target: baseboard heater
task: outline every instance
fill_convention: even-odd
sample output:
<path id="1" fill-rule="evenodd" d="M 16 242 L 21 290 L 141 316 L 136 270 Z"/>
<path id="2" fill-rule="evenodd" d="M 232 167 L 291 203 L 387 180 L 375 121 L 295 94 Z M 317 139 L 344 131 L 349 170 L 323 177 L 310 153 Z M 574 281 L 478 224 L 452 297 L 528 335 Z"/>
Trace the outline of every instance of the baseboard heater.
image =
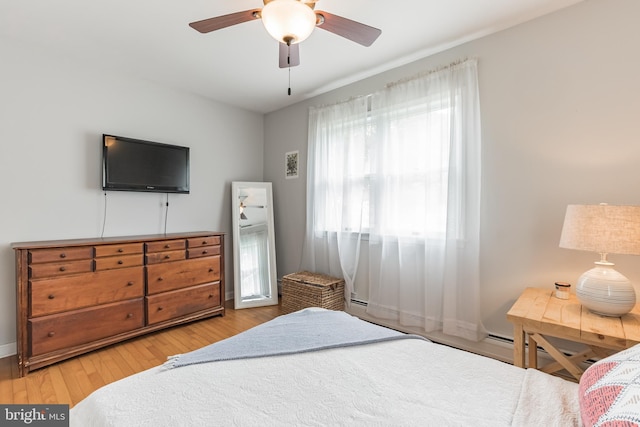
<path id="1" fill-rule="evenodd" d="M 510 337 L 489 333 L 486 339 L 491 340 L 495 342 L 503 345 L 507 345 L 513 347 L 514 343 L 514 339 Z M 367 301 L 351 298 L 351 304 L 357 305 L 363 307 L 367 307 L 368 305 Z M 537 346 L 537 352 L 545 355 L 550 358 L 552 358 L 545 349 L 540 346 Z M 565 351 L 567 350 L 562 350 L 563 354 L 568 357 L 575 355 L 575 352 Z M 594 364 L 596 360 L 592 359 L 589 359 L 582 362 L 588 365 Z M 525 341 L 525 345 L 528 350 L 529 343 Z"/>

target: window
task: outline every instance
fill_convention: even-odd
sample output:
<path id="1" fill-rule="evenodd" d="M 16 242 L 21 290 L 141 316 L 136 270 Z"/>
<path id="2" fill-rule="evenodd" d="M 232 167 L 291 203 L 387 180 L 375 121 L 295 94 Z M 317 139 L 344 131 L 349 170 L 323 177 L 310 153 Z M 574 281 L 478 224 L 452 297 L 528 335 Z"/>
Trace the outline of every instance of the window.
<path id="1" fill-rule="evenodd" d="M 375 229 L 379 234 L 405 236 L 418 236 L 435 238 L 444 234 L 447 224 L 447 202 L 449 166 L 449 144 L 451 128 L 451 109 L 448 102 L 436 101 L 427 99 L 410 106 L 402 105 L 399 113 L 392 108 L 385 108 L 384 116 L 389 118 L 388 122 L 381 124 L 376 118 L 376 112 L 371 110 L 371 97 L 367 101 L 367 112 L 364 121 L 354 117 L 343 130 L 351 134 L 326 141 L 327 167 L 319 170 L 314 183 L 316 196 L 326 199 L 322 204 L 324 211 L 315 223 L 317 232 L 336 232 L 340 231 L 368 233 Z M 332 195 L 345 192 L 346 199 L 351 206 L 342 207 L 342 201 Z M 323 132 L 329 132 L 335 124 L 329 122 Z M 372 203 L 376 203 L 377 209 L 371 209 Z"/>

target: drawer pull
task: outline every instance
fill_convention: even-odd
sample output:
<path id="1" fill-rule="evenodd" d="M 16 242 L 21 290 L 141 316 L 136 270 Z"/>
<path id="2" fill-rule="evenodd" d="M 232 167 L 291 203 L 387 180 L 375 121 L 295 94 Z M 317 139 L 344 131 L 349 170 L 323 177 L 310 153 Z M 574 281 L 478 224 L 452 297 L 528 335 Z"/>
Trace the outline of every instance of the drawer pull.
<path id="1" fill-rule="evenodd" d="M 204 245 L 205 245 L 209 242 L 205 240 L 201 243 Z"/>
<path id="2" fill-rule="evenodd" d="M 166 255 L 165 254 L 164 259 L 170 259 L 170 255 Z"/>
<path id="3" fill-rule="evenodd" d="M 50 294 L 48 297 L 48 299 L 52 300 L 53 298 L 54 300 L 55 296 L 54 294 Z"/>
<path id="4" fill-rule="evenodd" d="M 215 296 L 213 294 L 208 294 L 210 295 L 207 297 L 212 298 Z"/>
<path id="5" fill-rule="evenodd" d="M 157 310 L 160 311 L 164 310 L 163 309 L 162 305 L 161 307 L 160 305 Z"/>
<path id="6" fill-rule="evenodd" d="M 134 284 L 134 282 L 133 281 L 129 281 L 128 283 L 127 281 L 127 286 L 133 286 Z"/>
<path id="7" fill-rule="evenodd" d="M 163 281 L 164 280 L 162 276 L 161 276 L 157 278 L 157 281 Z"/>
<path id="8" fill-rule="evenodd" d="M 65 253 L 61 253 L 60 256 L 60 258 L 66 258 L 66 254 Z"/>
<path id="9" fill-rule="evenodd" d="M 165 244 L 164 248 L 169 249 L 171 246 L 169 244 Z"/>
<path id="10" fill-rule="evenodd" d="M 127 318 L 132 318 L 133 317 L 133 313 L 128 313 L 127 316 Z"/>
<path id="11" fill-rule="evenodd" d="M 125 251 L 121 248 L 118 248 L 117 252 L 121 253 Z"/>
<path id="12" fill-rule="evenodd" d="M 47 334 L 49 338 L 50 337 L 53 337 L 55 334 L 56 333 L 52 331 Z"/>
<path id="13" fill-rule="evenodd" d="M 597 334 L 599 335 L 597 336 L 599 340 L 604 340 L 605 338 L 605 336 L 601 334 Z"/>
<path id="14" fill-rule="evenodd" d="M 124 263 L 122 260 L 118 260 L 117 262 L 120 266 L 121 265 Z"/>
<path id="15" fill-rule="evenodd" d="M 202 253 L 202 254 L 206 254 L 209 252 L 207 250 L 203 250 Z"/>
<path id="16" fill-rule="evenodd" d="M 59 271 L 63 272 L 66 271 L 66 267 L 65 266 L 61 266 L 59 269 Z"/>
<path id="17" fill-rule="evenodd" d="M 208 272 L 214 272 L 214 269 L 213 268 L 209 268 Z"/>

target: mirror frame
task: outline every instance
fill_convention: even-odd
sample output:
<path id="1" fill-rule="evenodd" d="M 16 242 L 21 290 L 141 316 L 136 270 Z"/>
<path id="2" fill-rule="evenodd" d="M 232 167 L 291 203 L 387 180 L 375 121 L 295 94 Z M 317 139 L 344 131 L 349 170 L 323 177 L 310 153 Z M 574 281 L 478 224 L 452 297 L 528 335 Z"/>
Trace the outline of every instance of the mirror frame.
<path id="1" fill-rule="evenodd" d="M 278 304 L 278 289 L 276 269 L 275 234 L 273 210 L 272 183 L 268 182 L 232 182 L 232 189 L 231 193 L 232 203 L 232 224 L 233 246 L 234 270 L 234 308 L 238 309 Z M 240 238 L 240 203 L 238 202 L 241 190 L 251 188 L 264 189 L 266 193 L 266 220 L 268 236 L 268 258 L 269 282 L 270 296 L 268 297 L 243 301 L 241 289 L 241 279 Z"/>

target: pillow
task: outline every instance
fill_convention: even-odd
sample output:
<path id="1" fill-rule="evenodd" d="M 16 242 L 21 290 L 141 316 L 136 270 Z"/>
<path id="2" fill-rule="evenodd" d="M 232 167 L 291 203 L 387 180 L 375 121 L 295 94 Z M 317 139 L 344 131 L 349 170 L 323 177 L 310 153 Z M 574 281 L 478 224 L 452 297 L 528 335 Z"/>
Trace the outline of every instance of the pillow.
<path id="1" fill-rule="evenodd" d="M 634 427 L 640 427 L 640 344 L 596 362 L 585 371 L 580 380 L 579 387 L 579 400 L 581 416 L 584 426 L 589 427 L 593 426 L 612 427 L 617 426 Z"/>

